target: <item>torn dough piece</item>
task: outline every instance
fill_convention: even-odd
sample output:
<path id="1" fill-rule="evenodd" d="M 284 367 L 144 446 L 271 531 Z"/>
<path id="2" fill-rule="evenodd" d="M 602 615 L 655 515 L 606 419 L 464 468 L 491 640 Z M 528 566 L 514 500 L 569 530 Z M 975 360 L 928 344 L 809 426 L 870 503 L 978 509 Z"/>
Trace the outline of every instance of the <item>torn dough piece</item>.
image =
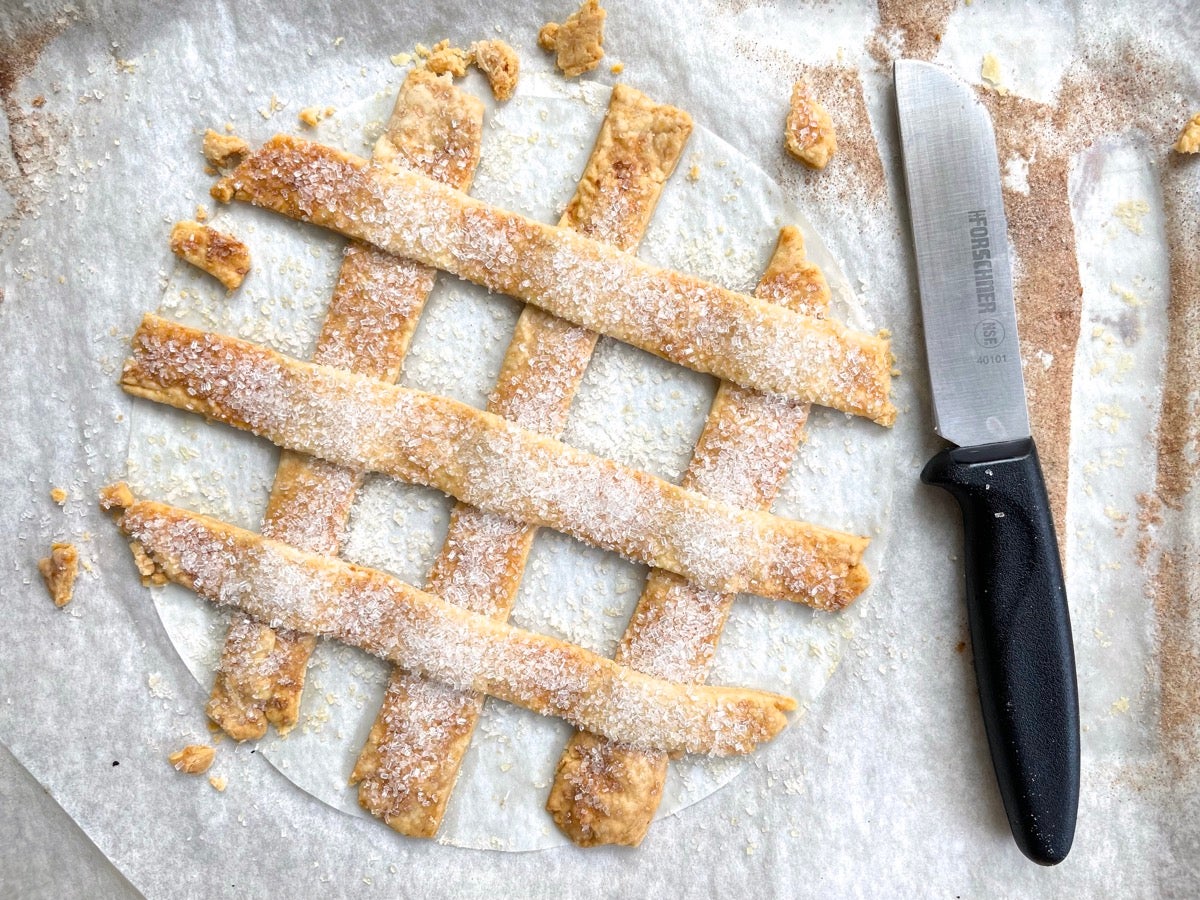
<path id="1" fill-rule="evenodd" d="M 470 61 L 486 76 L 494 97 L 497 101 L 506 101 L 514 94 L 519 74 L 519 57 L 512 47 L 499 39 L 475 42 L 470 49 Z"/>
<path id="2" fill-rule="evenodd" d="M 239 287 L 250 268 L 250 258 L 248 248 L 235 238 L 194 221 L 181 221 L 173 227 L 170 238 L 171 251 L 193 265 L 214 276 L 230 291 Z"/>
<path id="3" fill-rule="evenodd" d="M 994 55 L 990 53 L 984 55 L 981 65 L 981 78 L 1001 96 L 1007 95 L 1008 90 L 1003 84 L 1002 74 L 999 59 Z"/>
<path id="4" fill-rule="evenodd" d="M 317 126 L 320 122 L 334 113 L 334 107 L 330 106 L 324 107 L 310 106 L 300 110 L 298 114 L 298 119 L 302 125 L 312 128 Z"/>
<path id="5" fill-rule="evenodd" d="M 74 583 L 78 574 L 78 551 L 72 543 L 54 542 L 49 556 L 38 561 L 38 568 L 45 582 L 48 591 L 55 605 L 60 608 L 65 606 L 72 600 Z"/>
<path id="6" fill-rule="evenodd" d="M 1194 154 L 1200 152 L 1200 113 L 1196 113 L 1185 126 L 1174 146 L 1174 150 L 1179 153 Z"/>
<path id="7" fill-rule="evenodd" d="M 425 63 L 425 68 L 435 74 L 444 74 L 449 73 L 452 77 L 460 78 L 465 76 L 470 59 L 468 52 L 460 48 L 451 46 L 447 38 L 439 42 L 432 49 Z"/>
<path id="8" fill-rule="evenodd" d="M 812 168 L 820 170 L 826 166 L 836 151 L 836 138 L 832 120 L 826 109 L 814 96 L 806 81 L 798 81 L 793 88 L 785 129 L 787 149 L 793 156 Z"/>
<path id="9" fill-rule="evenodd" d="M 597 67 L 604 55 L 602 46 L 604 25 L 606 13 L 597 0 L 584 0 L 579 9 L 562 24 L 551 22 L 544 25 L 538 36 L 538 44 L 544 50 L 556 52 L 556 65 L 566 77 L 576 77 Z"/>
<path id="10" fill-rule="evenodd" d="M 209 128 L 205 133 L 202 146 L 203 154 L 210 164 L 217 168 L 227 168 L 237 164 L 241 157 L 250 152 L 250 146 L 246 141 L 235 135 L 222 134 Z"/>
<path id="11" fill-rule="evenodd" d="M 168 758 L 170 763 L 176 770 L 188 774 L 202 774 L 210 768 L 215 756 L 215 750 L 212 746 L 200 745 L 189 745 L 171 754 Z"/>

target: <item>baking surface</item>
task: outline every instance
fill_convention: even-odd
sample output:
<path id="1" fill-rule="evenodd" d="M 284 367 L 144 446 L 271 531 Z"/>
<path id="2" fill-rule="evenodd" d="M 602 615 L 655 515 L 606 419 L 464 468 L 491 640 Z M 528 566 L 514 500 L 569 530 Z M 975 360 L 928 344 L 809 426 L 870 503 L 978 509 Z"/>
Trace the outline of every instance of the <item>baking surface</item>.
<path id="1" fill-rule="evenodd" d="M 219 745 L 217 768 L 230 785 L 222 795 L 169 769 L 166 753 L 206 736 L 202 688 L 181 661 L 117 534 L 93 503 L 99 486 L 126 473 L 139 416 L 114 383 L 135 320 L 188 282 L 165 250 L 168 225 L 208 201 L 196 143 L 202 127 L 232 121 L 252 140 L 296 128 L 295 112 L 312 104 L 349 110 L 403 79 L 391 57 L 422 43 L 502 36 L 520 52 L 525 78 L 515 100 L 556 79 L 533 39 L 541 23 L 570 11 L 559 3 L 452 3 L 391 10 L 383 22 L 374 3 L 341 2 L 334 10 L 249 12 L 234 4 L 155 10 L 120 2 L 0 11 L 0 346 L 5 469 L 0 475 L 5 650 L 0 656 L 0 742 L 66 814 L 27 801 L 29 780 L 5 764 L 3 812 L 45 823 L 39 846 L 56 842 L 77 859 L 95 852 L 96 884 L 115 884 L 109 864 L 146 896 L 284 893 L 471 895 L 615 892 L 702 896 L 749 885 L 764 895 L 1188 896 L 1200 856 L 1200 631 L 1195 570 L 1200 287 L 1198 273 L 1200 165 L 1166 153 L 1180 126 L 1200 105 L 1200 39 L 1189 33 L 1187 3 L 1111 7 L 1060 3 L 630 4 L 609 3 L 607 63 L 585 80 L 613 84 L 608 63 L 623 62 L 621 80 L 688 111 L 703 129 L 732 146 L 811 221 L 873 324 L 892 328 L 901 371 L 894 446 L 864 479 L 892 487 L 877 580 L 858 609 L 842 664 L 806 714 L 721 790 L 656 823 L 639 851 L 555 849 L 512 855 L 415 842 L 314 801 L 246 746 Z M 899 53 L 939 60 L 979 87 L 996 121 L 1017 274 L 1019 312 L 1034 428 L 1060 512 L 1080 678 L 1084 765 L 1079 831 L 1072 856 L 1056 870 L 1039 870 L 1020 857 L 1006 829 L 980 725 L 963 614 L 958 516 L 947 496 L 920 486 L 915 475 L 938 446 L 930 431 L 913 272 L 898 177 L 888 61 Z M 824 173 L 808 173 L 783 153 L 781 128 L 791 81 L 806 73 L 839 126 L 839 154 Z M 56 611 L 37 578 L 35 560 L 65 536 L 79 544 L 86 564 L 72 606 Z M 703 248 L 720 241 L 663 202 L 644 255 L 674 226 Z M 0 885 L 41 895 L 45 866 L 0 868 Z M 229 211 L 230 222 L 311 239 L 303 227 Z M 724 169 L 711 150 L 681 164 L 718 183 Z M 985 53 L 999 61 L 999 86 L 980 78 Z M 241 449 L 269 467 L 270 449 L 250 441 Z M 48 498 L 52 486 L 68 488 L 65 509 Z M 306 274 L 276 271 L 276 287 Z M 552 219 L 553 204 L 521 211 Z M 753 282 L 753 250 L 739 277 Z"/>

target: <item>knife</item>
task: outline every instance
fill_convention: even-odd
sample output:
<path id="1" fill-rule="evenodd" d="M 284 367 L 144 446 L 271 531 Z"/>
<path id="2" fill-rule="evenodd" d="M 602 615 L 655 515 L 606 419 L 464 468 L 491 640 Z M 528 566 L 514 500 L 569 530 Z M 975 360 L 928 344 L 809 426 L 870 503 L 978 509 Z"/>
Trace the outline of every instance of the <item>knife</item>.
<path id="1" fill-rule="evenodd" d="M 903 164 L 915 249 L 936 433 L 956 446 L 937 453 L 921 472 L 921 481 L 950 491 L 961 507 L 965 541 L 966 600 L 978 688 L 992 760 L 1012 833 L 1020 849 L 1033 861 L 1049 866 L 1064 860 L 1074 839 L 1078 803 L 1080 750 L 1077 686 L 1068 607 L 1054 526 L 1026 406 L 998 159 L 990 116 L 968 86 L 933 64 L 899 59 L 894 72 Z"/>

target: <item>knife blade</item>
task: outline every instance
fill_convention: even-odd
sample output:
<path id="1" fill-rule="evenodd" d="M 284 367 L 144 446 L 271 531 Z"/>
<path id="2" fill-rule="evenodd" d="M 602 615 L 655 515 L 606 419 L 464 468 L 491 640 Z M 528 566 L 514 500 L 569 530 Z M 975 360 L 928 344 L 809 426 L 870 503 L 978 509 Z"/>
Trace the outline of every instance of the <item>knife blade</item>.
<path id="1" fill-rule="evenodd" d="M 966 600 L 981 708 L 996 776 L 1012 833 L 1020 849 L 1034 861 L 1049 866 L 1065 859 L 1074 838 L 1078 805 L 1080 748 L 1077 686 L 1068 606 L 1052 517 L 1036 447 L 1031 436 L 1019 347 L 1010 257 L 998 159 L 990 116 L 969 87 L 936 65 L 912 60 L 897 60 L 894 75 L 904 172 L 915 251 L 936 432 L 955 446 L 933 456 L 920 475 L 923 482 L 949 490 L 960 506 L 964 525 Z"/>

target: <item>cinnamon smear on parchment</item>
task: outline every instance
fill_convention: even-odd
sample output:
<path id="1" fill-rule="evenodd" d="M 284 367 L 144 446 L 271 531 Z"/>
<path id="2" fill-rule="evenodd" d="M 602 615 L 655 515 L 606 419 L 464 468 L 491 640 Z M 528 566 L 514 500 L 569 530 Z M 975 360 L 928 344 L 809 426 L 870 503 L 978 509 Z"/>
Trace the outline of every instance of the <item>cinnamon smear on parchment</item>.
<path id="1" fill-rule="evenodd" d="M 868 46 L 870 54 L 878 59 L 883 55 L 888 55 L 886 50 L 887 42 L 893 39 L 898 41 L 899 55 L 903 57 L 930 60 L 936 55 L 949 16 L 958 5 L 958 0 L 878 0 L 877 5 L 880 23 Z"/>
<path id="2" fill-rule="evenodd" d="M 33 212 L 39 191 L 39 176 L 50 172 L 55 156 L 53 135 L 56 131 L 54 118 L 42 109 L 46 100 L 41 94 L 25 103 L 18 98 L 20 81 L 34 68 L 42 51 L 49 42 L 68 27 L 70 19 L 63 17 L 49 21 L 6 41 L 0 38 L 0 110 L 7 120 L 8 154 L 0 153 L 0 183 L 13 199 L 13 211 L 0 220 L 0 243 L 4 239 L 11 223 Z"/>

